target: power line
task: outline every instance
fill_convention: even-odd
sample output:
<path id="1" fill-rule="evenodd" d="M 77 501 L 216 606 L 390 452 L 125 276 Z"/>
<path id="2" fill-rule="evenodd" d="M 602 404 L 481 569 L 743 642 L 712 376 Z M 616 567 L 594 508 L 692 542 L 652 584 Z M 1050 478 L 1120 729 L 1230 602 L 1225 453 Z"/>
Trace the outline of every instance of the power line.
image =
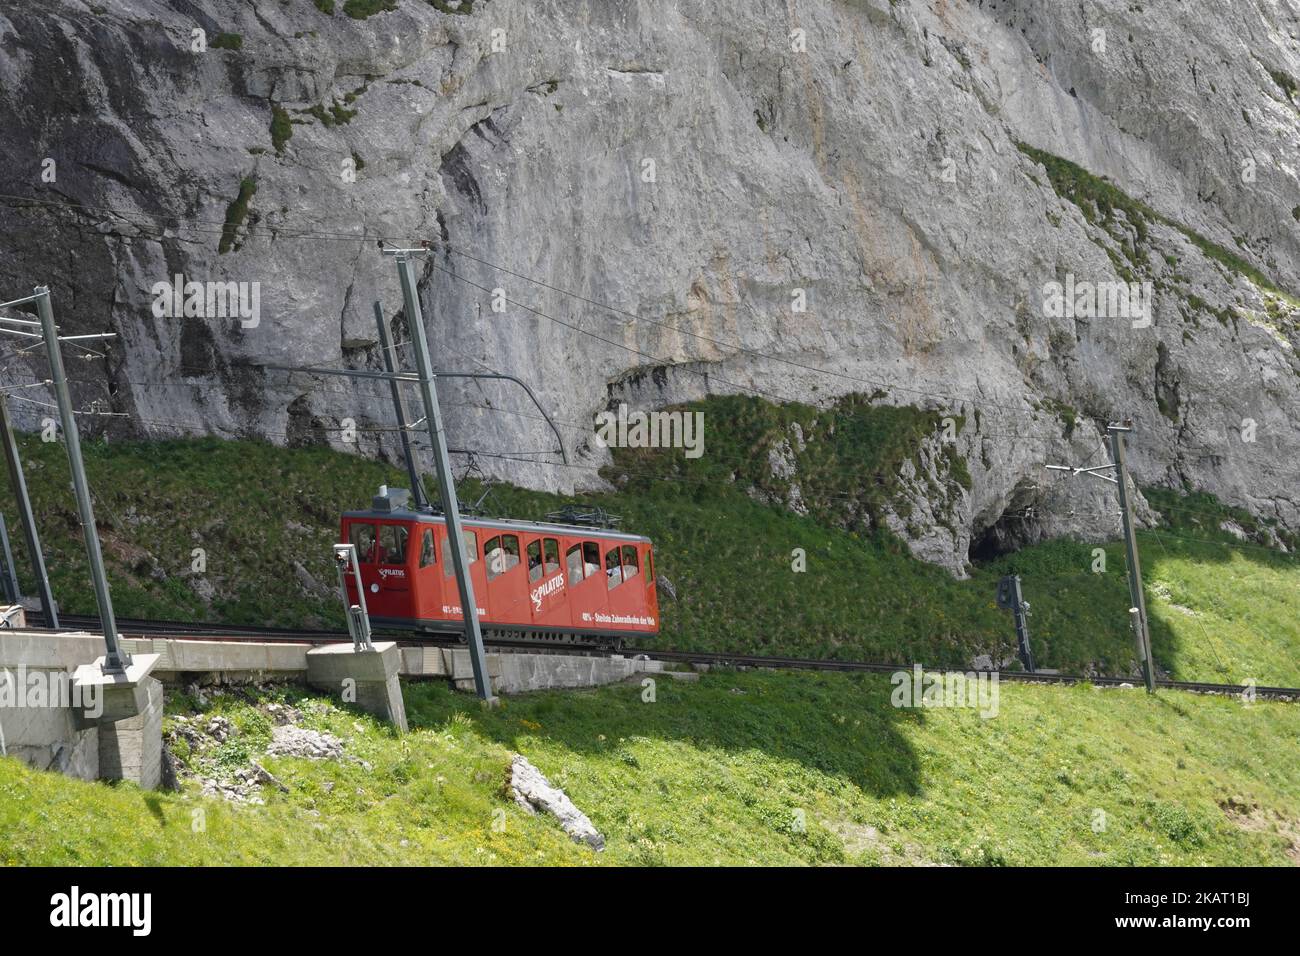
<path id="1" fill-rule="evenodd" d="M 900 385 L 882 380 L 862 378 L 789 359 L 709 336 L 677 325 L 638 314 L 564 288 L 456 248 L 447 243 L 417 237 L 302 229 L 291 231 L 280 229 L 273 235 L 259 238 L 291 238 L 423 244 L 480 264 L 490 269 L 637 322 L 644 322 L 710 343 L 716 347 L 731 349 L 733 354 L 743 354 L 810 372 L 846 380 L 858 385 L 866 385 L 948 402 L 997 409 L 1019 415 L 1037 416 L 1041 410 Z M 157 215 L 105 205 L 88 204 L 0 193 L 0 199 L 33 204 L 59 210 L 86 213 L 90 211 L 106 212 L 127 220 L 131 218 L 173 222 L 179 227 L 201 232 L 192 223 L 207 223 L 221 228 L 205 231 L 222 235 L 230 228 L 224 221 L 167 215 Z M 512 304 L 604 342 L 653 360 L 657 363 L 698 373 L 686 365 L 655 357 L 570 325 L 529 306 L 507 298 Z M 493 291 L 434 263 L 436 268 L 484 292 Z M 723 384 L 760 394 L 770 394 L 718 378 Z M 798 401 L 778 397 L 779 402 Z M 1202 457 L 1221 457 L 1213 453 Z M 700 359 L 696 363 L 712 361 Z"/>
<path id="2" fill-rule="evenodd" d="M 211 429 L 239 433 L 251 431 L 288 440 L 290 435 L 255 426 L 238 427 L 213 424 L 209 422 L 192 422 L 173 419 L 153 419 L 124 412 L 92 412 L 78 410 L 77 414 L 110 417 L 131 417 L 143 424 L 164 427 L 180 426 L 202 432 Z M 473 403 L 445 402 L 450 406 L 516 416 L 541 422 L 546 420 L 545 416 Z M 1223 520 L 1226 516 L 1220 513 L 1176 504 L 1162 507 L 1152 505 L 1158 510 L 1197 515 L 1216 520 Z M 178 383 L 151 381 L 125 380 L 131 384 L 146 387 L 201 387 L 219 390 L 217 386 L 203 383 Z M 355 425 L 351 429 L 361 433 L 380 433 L 398 431 L 401 426 Z M 840 469 L 833 469 L 828 473 L 842 477 L 861 480 L 863 474 L 857 469 L 847 467 Z M 591 435 L 595 428 L 582 423 L 555 420 L 560 423 L 584 435 Z M 317 390 L 338 395 L 353 396 L 352 390 L 323 383 Z M 623 469 L 616 464 L 612 466 L 632 476 L 667 479 L 663 474 Z M 724 464 L 745 465 L 751 463 L 749 458 L 718 458 L 715 453 L 711 458 Z M 348 427 L 313 425 L 307 431 L 340 432 L 348 431 Z M 596 473 L 608 466 L 600 465 L 576 466 Z M 896 482 L 904 479 L 885 476 L 877 483 Z M 46 383 L 34 382 L 12 388 L 36 387 Z M 1027 490 L 1044 491 L 1043 485 L 1036 483 Z M 69 380 L 87 384 L 104 384 L 91 380 Z M 996 436 L 976 432 L 974 438 L 988 438 Z M 1100 447 L 1085 461 L 1084 467 L 1096 457 Z M 553 452 L 540 450 L 521 454 L 549 454 Z M 45 407 L 53 407 L 44 403 L 18 398 Z"/>
<path id="3" fill-rule="evenodd" d="M 842 379 L 861 385 L 870 385 L 948 402 L 1002 410 L 1021 415 L 1028 415 L 1037 420 L 1042 409 L 1023 408 L 985 399 L 976 399 L 892 384 L 879 380 L 856 378 L 847 374 L 806 364 L 717 339 L 673 324 L 642 316 L 563 288 L 444 244 L 439 243 L 445 252 L 479 263 L 491 269 L 635 321 L 645 322 L 708 342 L 714 346 L 733 349 L 733 354 L 746 354 L 799 369 Z M 510 303 L 572 330 L 655 362 L 704 377 L 706 382 L 717 381 L 739 391 L 745 391 L 783 403 L 798 401 L 764 390 L 730 381 L 691 366 L 716 361 L 703 359 L 681 364 L 655 356 L 580 328 L 518 301 L 507 298 Z M 80 211 L 95 209 L 125 216 L 122 210 L 107 206 L 94 206 L 0 194 L 0 199 L 8 198 L 56 208 Z M 292 234 L 294 238 L 344 238 L 360 241 L 383 241 L 384 237 L 305 230 Z M 1056 440 L 1043 436 L 997 435 L 990 433 L 976 433 L 981 438 L 1015 438 L 1020 441 L 1034 439 L 1054 444 Z M 453 271 L 431 263 L 435 268 L 483 292 L 493 291 Z M 1195 456 L 1201 459 L 1234 460 L 1217 452 Z M 1269 467 L 1251 456 L 1246 456 L 1256 467 L 1268 471 Z M 491 369 L 486 363 L 470 357 L 470 361 Z M 99 294 L 73 283 L 87 294 Z M 585 431 L 586 425 L 568 423 Z M 212 374 L 212 370 L 203 370 L 203 374 Z M 527 418 L 527 413 L 514 413 Z M 206 220 L 191 219 L 192 223 Z"/>
<path id="4" fill-rule="evenodd" d="M 162 227 L 157 231 L 164 232 L 174 223 L 176 227 L 195 233 L 221 236 L 227 234 L 231 227 L 224 220 L 204 219 L 186 215 L 152 214 L 144 211 L 126 210 L 120 207 L 36 198 L 14 194 L 0 194 L 0 199 L 48 208 L 53 211 L 69 211 L 88 215 L 93 212 L 105 213 L 132 225 L 145 224 Z M 303 239 L 368 243 L 388 242 L 421 243 L 421 237 L 359 234 L 350 232 L 301 229 L 277 229 L 268 225 L 269 235 L 259 235 L 245 231 L 244 239 Z M 212 224 L 212 229 L 199 228 L 196 224 Z M 119 234 L 109 233 L 124 238 L 137 238 Z"/>
<path id="5" fill-rule="evenodd" d="M 188 422 L 171 419 L 150 419 L 124 412 L 78 411 L 77 414 L 110 417 L 134 418 L 142 424 L 165 428 L 182 427 L 200 432 L 223 431 L 248 438 L 250 433 L 267 435 L 288 441 L 302 436 L 272 431 L 263 427 L 214 425 L 210 422 Z M 655 472 L 640 472 L 614 464 L 615 468 L 629 476 L 657 480 L 671 480 L 706 484 L 708 479 L 690 479 L 685 476 L 668 476 Z M 513 415 L 539 421 L 546 421 L 543 416 L 471 403 L 449 402 L 449 406 Z M 521 456 L 551 454 L 549 450 L 506 453 L 482 453 L 487 457 L 524 463 L 558 465 L 553 462 L 539 462 Z M 1218 512 L 1206 511 L 1183 505 L 1165 505 L 1158 510 L 1201 516 L 1217 522 L 1226 517 Z M 201 383 L 137 382 L 133 384 L 151 387 L 212 387 Z M 371 434 L 396 431 L 400 427 L 355 425 L 351 429 L 357 432 Z M 865 478 L 856 468 L 834 469 L 832 474 L 851 480 L 861 481 Z M 344 432 L 350 429 L 343 426 L 312 425 L 306 432 Z M 874 475 L 875 484 L 901 484 L 904 480 L 896 476 Z M 841 492 L 825 492 L 821 497 L 856 501 L 856 496 Z M 578 467 L 598 474 L 606 465 L 583 465 Z M 589 425 L 565 422 L 583 434 L 588 434 Z M 345 389 L 325 387 L 324 391 L 342 395 L 354 394 Z M 743 465 L 749 463 L 748 459 L 724 459 L 724 463 Z M 1036 483 L 1028 489 L 1037 492 L 1045 490 L 1042 485 Z M 47 404 L 15 397 L 20 400 L 50 408 Z M 39 386 L 46 383 L 34 382 L 19 388 Z M 1074 515 L 1078 513 L 1053 511 L 1052 514 Z M 977 438 L 994 437 L 983 433 L 974 433 Z M 1091 461 L 1100 450 L 1100 446 L 1087 461 Z M 90 381 L 87 383 L 99 385 L 104 383 Z M 1005 513 L 1002 517 L 1017 517 Z"/>
<path id="6" fill-rule="evenodd" d="M 982 399 L 950 395 L 888 383 L 883 380 L 865 379 L 803 363 L 714 338 L 662 321 L 638 315 L 581 295 L 438 243 L 448 253 L 470 259 L 493 269 L 622 316 L 668 329 L 732 351 L 732 356 L 743 354 L 806 371 L 841 379 L 860 385 L 908 393 L 949 403 L 970 404 L 1037 418 L 1038 410 Z M 691 364 L 710 364 L 719 360 L 697 359 L 685 364 L 658 357 L 565 322 L 521 302 L 506 297 L 505 301 L 572 330 L 665 366 L 710 378 L 707 372 L 691 368 Z M 279 232 L 272 238 L 343 239 L 361 242 L 396 242 L 398 238 L 302 230 L 294 233 Z M 58 209 L 110 211 L 126 220 L 128 214 L 113 207 L 82 205 L 51 200 L 41 200 L 1 193 L 0 198 L 26 201 Z M 767 391 L 713 376 L 714 380 L 740 391 L 747 391 L 784 403 L 801 400 L 783 397 Z M 491 295 L 492 290 L 431 261 L 430 266 Z M 196 232 L 224 233 L 225 229 L 204 230 L 192 227 L 178 217 L 167 217 L 177 221 L 178 225 Z M 419 238 L 405 237 L 406 242 L 433 244 Z M 189 222 L 205 221 L 191 218 Z"/>
<path id="7" fill-rule="evenodd" d="M 1021 414 L 1031 411 L 1022 407 L 912 388 L 879 380 L 866 379 L 806 364 L 753 349 L 734 342 L 726 342 L 683 327 L 628 311 L 598 300 L 555 286 L 540 279 L 520 273 L 454 248 L 447 244 L 435 242 L 435 246 L 439 246 L 448 253 L 477 262 L 493 270 L 522 280 L 634 321 L 647 323 L 707 342 L 717 347 L 731 349 L 732 355 L 743 354 L 818 374 L 844 379 L 858 385 L 866 385 L 914 394 L 929 398 L 943 398 L 953 403 L 975 405 L 988 408 L 997 408 Z"/>
<path id="8" fill-rule="evenodd" d="M 983 400 L 978 400 L 858 378 L 841 373 L 804 364 L 747 348 L 736 343 L 729 343 L 667 323 L 641 316 L 589 297 L 559 287 L 481 258 L 443 245 L 444 251 L 483 264 L 487 267 L 610 312 L 638 321 L 642 321 L 705 341 L 717 347 L 732 348 L 735 354 L 748 354 L 762 359 L 785 364 L 803 370 L 845 379 L 858 384 L 875 385 L 951 402 L 966 403 L 1029 415 L 1037 419 L 1041 409 L 1030 409 Z M 669 366 L 702 376 L 708 381 L 716 381 L 742 391 L 746 391 L 784 403 L 792 400 L 771 392 L 727 380 L 690 366 L 707 362 L 701 359 L 689 364 L 678 364 L 596 334 L 559 319 L 531 306 L 507 297 L 505 301 L 581 334 L 590 336 L 604 343 L 625 350 L 661 365 Z M 82 211 L 89 209 L 108 210 L 125 217 L 120 210 L 105 206 L 96 207 L 6 195 L 0 197 L 32 202 L 42 205 Z M 1015 438 L 1020 441 L 1035 440 L 1054 445 L 1067 439 L 1064 435 L 1059 439 L 1042 436 L 1003 435 L 976 431 L 971 439 Z M 303 238 L 344 238 L 361 241 L 382 238 L 346 234 L 302 231 L 295 236 Z M 459 407 L 485 410 L 539 420 L 549 420 L 542 416 L 534 416 L 527 413 L 470 403 L 459 403 Z M 493 291 L 449 269 L 430 262 L 434 268 L 483 292 L 489 293 Z M 151 387 L 203 387 L 202 383 L 190 383 L 132 382 L 126 379 L 126 383 Z M 564 423 L 583 434 L 587 434 L 591 426 L 575 422 Z M 111 392 L 115 381 L 87 383 L 103 387 Z M 1233 460 L 1228 456 L 1210 453 L 1197 457 Z M 205 430 L 211 426 L 206 424 L 186 423 L 187 426 Z M 217 370 L 203 369 L 197 372 L 203 375 L 218 374 Z M 471 361 L 490 369 L 489 365 L 471 357 Z M 127 413 L 102 413 L 123 417 L 132 417 Z M 141 419 L 143 424 L 162 424 L 156 421 L 151 422 Z M 1270 470 L 1261 463 L 1255 463 L 1255 467 Z M 220 430 L 231 431 L 235 429 L 220 425 Z M 1209 517 L 1218 517 L 1208 512 L 1202 512 Z M 323 369 L 324 361 L 314 367 Z M 91 292 L 76 283 L 85 292 Z M 525 453 L 523 454 L 541 454 L 545 452 Z M 1093 456 L 1100 450 L 1100 443 Z"/>

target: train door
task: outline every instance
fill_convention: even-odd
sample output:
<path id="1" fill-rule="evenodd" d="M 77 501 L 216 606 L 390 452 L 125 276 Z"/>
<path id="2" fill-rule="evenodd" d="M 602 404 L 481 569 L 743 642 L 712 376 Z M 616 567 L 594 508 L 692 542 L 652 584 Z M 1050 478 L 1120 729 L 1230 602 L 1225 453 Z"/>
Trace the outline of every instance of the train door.
<path id="1" fill-rule="evenodd" d="M 533 623 L 537 625 L 568 628 L 572 623 L 567 599 L 566 575 L 561 564 L 560 541 L 557 537 L 542 537 L 530 541 L 525 548 L 528 573 L 528 591 Z"/>
<path id="2" fill-rule="evenodd" d="M 409 530 L 408 525 L 363 521 L 351 522 L 348 532 L 349 540 L 356 548 L 360 572 L 369 614 L 374 618 L 406 619 L 415 616 L 410 600 L 411 584 L 407 561 Z"/>
<path id="3" fill-rule="evenodd" d="M 376 562 L 380 599 L 389 610 L 384 616 L 406 619 L 415 618 L 411 597 L 412 593 L 411 584 L 412 575 L 408 565 L 410 525 L 383 523 L 378 525 L 378 537 L 376 547 Z"/>
<path id="4" fill-rule="evenodd" d="M 442 564 L 442 600 L 438 606 L 441 617 L 457 620 L 464 620 L 450 548 L 450 539 L 446 527 L 441 526 L 437 535 L 440 541 L 439 557 Z M 487 617 L 487 584 L 483 568 L 483 562 L 479 560 L 478 538 L 475 530 L 462 527 L 465 549 L 469 565 L 470 578 L 480 619 Z"/>
<path id="5" fill-rule="evenodd" d="M 526 567 L 522 561 L 520 539 L 516 534 L 504 533 L 491 536 L 484 544 L 483 552 L 486 569 L 488 617 L 492 621 L 514 624 L 531 624 L 531 616 L 528 607 Z"/>
<path id="6" fill-rule="evenodd" d="M 569 540 L 565 560 L 566 587 L 569 593 L 570 619 L 573 626 L 583 630 L 604 629 L 608 627 L 608 606 L 600 546 L 595 540 Z"/>
<path id="7" fill-rule="evenodd" d="M 624 630 L 633 624 L 633 619 L 639 619 L 643 597 L 641 589 L 639 560 L 635 546 L 613 544 L 606 548 L 604 569 L 610 614 L 615 618 L 611 626 Z"/>

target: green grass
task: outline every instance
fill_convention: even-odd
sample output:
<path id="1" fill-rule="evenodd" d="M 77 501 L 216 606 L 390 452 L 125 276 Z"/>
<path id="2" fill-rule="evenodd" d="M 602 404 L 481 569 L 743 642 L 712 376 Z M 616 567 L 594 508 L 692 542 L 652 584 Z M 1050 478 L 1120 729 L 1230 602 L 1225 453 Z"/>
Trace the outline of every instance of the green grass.
<path id="1" fill-rule="evenodd" d="M 364 506 L 380 483 L 396 483 L 402 473 L 381 464 L 319 448 L 285 449 L 262 443 L 209 439 L 130 443 L 82 441 L 115 605 L 120 616 L 258 621 L 274 625 L 343 623 L 332 596 L 304 594 L 293 571 L 298 560 L 326 587 L 334 587 L 329 547 L 337 532 L 340 508 Z M 71 613 L 93 613 L 95 608 L 63 444 L 41 442 L 37 436 L 20 436 L 20 445 L 53 588 L 61 606 Z M 15 510 L 7 499 L 3 502 L 25 593 L 35 592 Z M 196 547 L 205 550 L 206 569 L 201 577 L 212 585 L 216 597 L 208 608 L 192 585 Z"/>
<path id="2" fill-rule="evenodd" d="M 1129 196 L 1109 181 L 1091 173 L 1071 161 L 1023 143 L 1017 143 L 1021 152 L 1043 166 L 1056 192 L 1076 205 L 1087 220 L 1107 230 L 1119 243 L 1128 264 L 1116 261 L 1114 253 L 1107 249 L 1120 275 L 1128 281 L 1135 281 L 1134 268 L 1142 273 L 1149 223 L 1159 222 L 1177 230 L 1207 257 L 1221 264 L 1231 272 L 1248 279 L 1257 287 L 1282 299 L 1293 309 L 1300 308 L 1300 297 L 1279 287 L 1274 281 L 1240 255 L 1208 239 L 1190 228 L 1163 215 L 1148 205 Z M 1135 241 L 1129 245 L 1123 233 L 1115 229 L 1116 211 L 1122 212 L 1129 225 L 1135 230 Z"/>
<path id="3" fill-rule="evenodd" d="M 1125 613 L 1129 602 L 1122 543 L 1105 544 L 1105 573 L 1093 573 L 1095 544 L 1063 539 L 1041 543 L 974 567 L 966 581 L 912 557 L 903 543 L 879 528 L 880 511 L 899 488 L 892 478 L 936 425 L 935 415 L 850 401 L 831 410 L 765 408 L 737 399 L 706 402 L 706 454 L 691 462 L 675 451 L 620 453 L 608 474 L 621 490 L 582 498 L 623 516 L 625 524 L 655 541 L 656 570 L 672 582 L 678 600 L 661 595 L 662 635 L 645 646 L 964 666 L 980 653 L 1005 661 L 1015 657 L 1012 620 L 993 604 L 997 579 L 1019 573 L 1031 611 L 1030 632 L 1038 665 L 1073 673 L 1134 674 L 1134 651 Z M 342 511 L 364 506 L 379 484 L 406 485 L 398 468 L 327 450 L 208 439 L 144 443 L 83 443 L 118 615 L 290 626 L 344 626 L 329 553 Z M 1295 557 L 1261 547 L 1267 524 L 1208 498 L 1146 489 L 1167 524 L 1139 535 L 1154 651 L 1159 666 L 1178 679 L 1300 686 L 1300 565 Z M 56 597 L 70 614 L 95 612 L 62 446 L 24 435 L 21 443 Z M 795 516 L 782 505 L 790 485 L 767 470 L 768 450 L 791 438 L 793 421 L 800 421 L 807 445 L 795 458 L 809 515 Z M 492 513 L 539 519 L 562 502 L 555 496 L 496 485 L 485 505 Z M 28 568 L 16 514 L 4 501 L 21 572 Z M 951 460 L 935 491 L 951 495 L 963 484 Z M 1241 543 L 1217 527 L 1229 517 L 1253 537 Z M 193 548 L 204 548 L 208 567 L 201 575 L 191 572 Z M 477 499 L 482 485 L 472 479 L 460 486 L 462 501 Z M 794 571 L 796 552 L 803 552 L 807 571 Z M 295 562 L 319 585 L 306 588 Z M 35 593 L 29 575 L 21 575 L 26 593 Z"/>
<path id="4" fill-rule="evenodd" d="M 393 11 L 397 8 L 396 0 L 346 0 L 343 8 L 346 15 L 352 19 L 361 20 L 380 13 Z"/>
<path id="5" fill-rule="evenodd" d="M 263 755 L 271 724 L 261 704 L 232 694 L 212 699 L 207 712 L 227 715 L 239 732 L 204 759 L 229 769 L 256 758 L 289 788 L 288 794 L 264 788 L 265 807 L 233 806 L 195 793 L 145 793 L 128 784 L 103 786 L 27 770 L 11 759 L 0 759 L 0 863 L 24 865 L 371 864 L 892 864 L 1286 865 L 1300 854 L 1300 786 L 1294 758 L 1300 708 L 1178 693 L 1003 685 L 998 716 L 984 720 L 968 709 L 895 710 L 885 676 L 713 672 L 694 685 L 660 679 L 654 703 L 644 703 L 639 684 L 510 698 L 494 713 L 436 683 L 405 687 L 412 732 L 401 739 L 371 719 L 290 689 L 269 694 L 304 710 L 303 724 L 338 734 L 358 762 L 320 762 Z M 601 855 L 571 843 L 550 818 L 527 816 L 508 800 L 504 784 L 510 754 L 521 751 L 571 797 L 608 839 Z M 169 720 L 193 703 L 173 694 Z"/>
<path id="6" fill-rule="evenodd" d="M 238 230 L 247 217 L 250 204 L 258 188 L 255 179 L 248 177 L 241 180 L 238 195 L 228 206 L 218 248 L 219 254 L 224 254 L 237 246 Z"/>
<path id="7" fill-rule="evenodd" d="M 1064 403 L 1049 399 L 1043 403 L 1043 407 L 1054 413 L 1063 423 L 1062 437 L 1069 439 L 1077 426 L 1080 418 L 1079 414 L 1076 409 Z"/>
<path id="8" fill-rule="evenodd" d="M 474 0 L 460 0 L 459 5 L 454 6 L 446 0 L 427 0 L 430 6 L 443 13 L 459 15 L 471 15 L 473 11 Z"/>
<path id="9" fill-rule="evenodd" d="M 1269 75 L 1291 104 L 1300 107 L 1300 102 L 1297 102 L 1297 97 L 1300 92 L 1300 87 L 1294 77 L 1280 70 L 1268 69 Z"/>
<path id="10" fill-rule="evenodd" d="M 243 45 L 243 40 L 242 35 L 229 33 L 220 33 L 212 40 L 211 47 L 218 49 L 241 50 Z"/>
<path id="11" fill-rule="evenodd" d="M 298 113 L 312 116 L 327 128 L 348 123 L 357 114 L 357 110 L 350 110 L 336 102 L 327 107 L 318 104 L 298 111 Z"/>
<path id="12" fill-rule="evenodd" d="M 270 130 L 273 147 L 277 155 L 282 154 L 284 147 L 293 135 L 292 122 L 287 111 L 277 104 L 272 104 L 272 120 Z"/>
<path id="13" fill-rule="evenodd" d="M 903 485 L 898 473 L 907 461 L 918 467 L 922 441 L 940 432 L 945 415 L 906 406 L 873 405 L 877 396 L 849 395 L 822 409 L 797 403 L 778 405 L 748 396 L 718 396 L 683 407 L 704 416 L 704 447 L 701 456 L 693 459 L 651 448 L 617 449 L 615 465 L 605 473 L 631 497 L 654 496 L 666 483 L 683 488 L 688 497 L 711 499 L 720 489 L 739 486 L 751 489 L 767 500 L 787 501 L 795 483 L 811 518 L 827 526 L 866 533 L 880 530 L 887 506 L 898 508 Z M 926 489 L 936 502 L 954 491 L 944 483 L 969 484 L 969 475 L 959 457 L 953 455 L 944 461 L 948 471 Z M 774 450 L 797 463 L 797 474 L 789 479 L 776 476 L 768 459 Z M 959 434 L 965 420 L 953 415 L 954 434 Z"/>

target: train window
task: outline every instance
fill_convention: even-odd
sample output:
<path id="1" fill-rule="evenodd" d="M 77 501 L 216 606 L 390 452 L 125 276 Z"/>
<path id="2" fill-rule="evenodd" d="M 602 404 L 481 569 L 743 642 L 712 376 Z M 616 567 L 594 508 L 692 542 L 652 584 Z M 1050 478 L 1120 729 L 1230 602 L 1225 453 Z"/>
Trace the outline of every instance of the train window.
<path id="1" fill-rule="evenodd" d="M 607 588 L 612 589 L 623 581 L 619 558 L 619 551 L 618 547 L 614 547 L 607 552 L 606 559 L 606 566 Z"/>
<path id="2" fill-rule="evenodd" d="M 645 580 L 648 583 L 653 581 L 653 571 L 652 567 L 653 561 L 651 548 L 647 548 L 645 556 Z"/>
<path id="3" fill-rule="evenodd" d="M 543 576 L 542 557 L 542 544 L 540 540 L 534 540 L 527 545 L 528 570 L 529 582 L 535 582 L 541 580 Z"/>
<path id="4" fill-rule="evenodd" d="M 379 539 L 381 563 L 388 565 L 399 565 L 406 563 L 406 554 L 408 539 L 408 529 L 404 525 L 380 525 Z"/>
<path id="5" fill-rule="evenodd" d="M 475 532 L 462 529 L 465 551 L 470 565 L 477 560 L 477 544 Z M 446 535 L 442 540 L 442 548 L 444 568 L 444 576 L 451 578 L 454 573 L 454 565 L 452 559 L 450 545 L 450 536 Z"/>
<path id="6" fill-rule="evenodd" d="M 601 567 L 599 546 L 596 542 L 588 541 L 583 543 L 583 553 L 584 577 L 589 578 L 600 573 Z"/>
<path id="7" fill-rule="evenodd" d="M 547 576 L 560 572 L 559 546 L 558 541 L 553 538 L 546 538 L 544 541 L 544 574 Z"/>
<path id="8" fill-rule="evenodd" d="M 566 561 L 568 572 L 568 583 L 571 587 L 583 581 L 583 562 L 580 545 L 575 544 L 566 551 Z"/>
<path id="9" fill-rule="evenodd" d="M 488 563 L 487 572 L 488 581 L 512 569 L 520 563 L 520 557 L 519 538 L 514 535 L 501 535 L 488 540 L 485 545 L 484 550 L 485 557 Z"/>
<path id="10" fill-rule="evenodd" d="M 625 545 L 622 549 L 623 581 L 630 580 L 636 577 L 639 569 L 638 564 L 637 549 L 633 546 L 629 545 Z"/>
<path id="11" fill-rule="evenodd" d="M 423 532 L 419 563 L 419 567 L 422 568 L 435 564 L 436 556 L 432 529 L 425 529 Z"/>
<path id="12" fill-rule="evenodd" d="M 350 528 L 350 542 L 355 546 L 359 563 L 374 564 L 375 526 L 370 524 L 354 524 Z"/>

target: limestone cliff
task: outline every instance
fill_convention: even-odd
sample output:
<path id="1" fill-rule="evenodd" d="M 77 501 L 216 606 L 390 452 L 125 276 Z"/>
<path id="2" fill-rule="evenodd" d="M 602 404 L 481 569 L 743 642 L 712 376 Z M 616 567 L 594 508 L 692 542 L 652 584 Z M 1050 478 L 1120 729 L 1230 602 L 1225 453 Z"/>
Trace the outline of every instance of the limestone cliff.
<path id="1" fill-rule="evenodd" d="M 106 357 L 73 363 L 79 400 L 113 416 L 87 417 L 87 425 L 154 435 L 192 432 L 329 442 L 370 454 L 393 445 L 387 391 L 370 384 L 265 371 L 264 364 L 379 368 L 371 303 L 399 312 L 396 272 L 377 242 L 433 242 L 421 289 L 436 363 L 445 370 L 499 369 L 525 378 L 560 425 L 573 466 L 522 464 L 511 457 L 554 462 L 554 439 L 521 394 L 498 384 L 443 383 L 452 446 L 506 455 L 480 464 L 521 483 L 564 489 L 592 484 L 606 453 L 590 440 L 592 415 L 618 399 L 645 409 L 721 391 L 816 403 L 854 391 L 954 415 L 971 482 L 932 516 L 923 505 L 904 530 L 919 554 L 960 571 L 972 541 L 1098 531 L 1097 512 L 1114 510 L 1100 482 L 1057 482 L 1043 463 L 1100 461 L 1098 421 L 1132 417 L 1131 467 L 1140 483 L 1193 487 L 1300 528 L 1300 360 L 1295 356 L 1300 286 L 1300 9 L 1293 0 L 1106 2 L 907 0 L 171 0 L 0 2 L 0 300 L 48 283 L 67 327 L 120 334 Z M 157 316 L 153 286 L 180 273 L 190 280 L 259 283 L 260 321 Z M 1151 294 L 1149 321 L 1052 302 L 1054 288 L 1116 282 Z M 31 382 L 44 366 L 27 353 L 0 363 L 0 385 Z M 15 405 L 31 425 L 45 410 Z"/>

